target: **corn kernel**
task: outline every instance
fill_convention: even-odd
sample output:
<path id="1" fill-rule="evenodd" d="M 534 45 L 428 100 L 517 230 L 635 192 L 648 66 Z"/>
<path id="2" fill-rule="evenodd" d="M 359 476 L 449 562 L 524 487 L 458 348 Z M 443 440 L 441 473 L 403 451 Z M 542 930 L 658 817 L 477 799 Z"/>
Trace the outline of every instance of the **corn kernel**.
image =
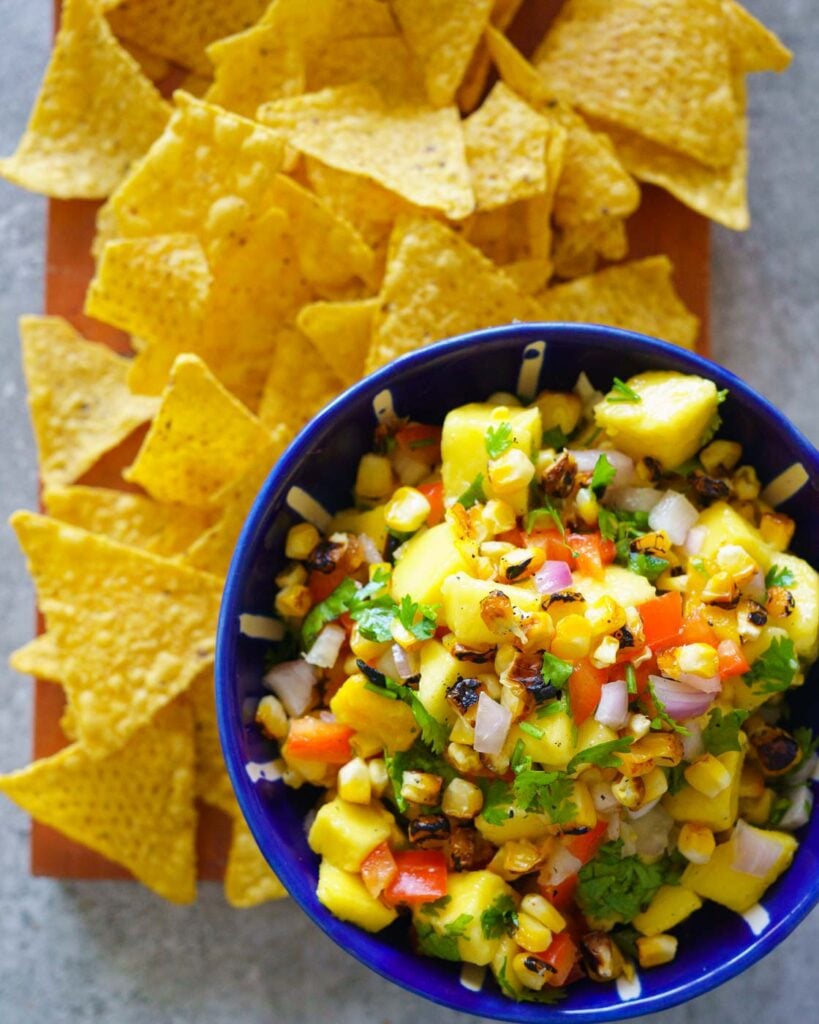
<path id="1" fill-rule="evenodd" d="M 638 938 L 636 942 L 639 963 L 641 967 L 647 968 L 668 963 L 674 960 L 677 951 L 678 941 L 673 935 L 663 933 L 654 936 Z"/>
<path id="2" fill-rule="evenodd" d="M 760 483 L 755 470 L 751 465 L 743 465 L 738 468 L 733 475 L 732 482 L 736 496 L 741 502 L 752 501 L 758 497 L 761 489 Z"/>
<path id="3" fill-rule="evenodd" d="M 527 703 L 524 688 L 507 684 L 502 686 L 500 702 L 503 707 L 510 712 L 512 720 L 515 721 L 523 717 L 526 711 Z"/>
<path id="4" fill-rule="evenodd" d="M 677 842 L 677 847 L 680 853 L 690 862 L 696 864 L 703 864 L 709 861 L 716 847 L 716 842 L 712 830 L 704 825 L 692 822 L 686 822 L 681 828 Z"/>
<path id="5" fill-rule="evenodd" d="M 630 778 L 625 776 L 612 784 L 612 794 L 620 805 L 630 810 L 635 810 L 643 804 L 645 793 L 645 786 L 641 777 Z"/>
<path id="6" fill-rule="evenodd" d="M 632 713 L 629 717 L 627 725 L 627 732 L 638 740 L 647 735 L 651 727 L 651 719 L 640 713 Z"/>
<path id="7" fill-rule="evenodd" d="M 550 644 L 555 632 L 551 617 L 547 612 L 540 612 L 528 617 L 521 625 L 525 638 L 525 651 L 528 653 L 545 650 Z"/>
<path id="8" fill-rule="evenodd" d="M 790 545 L 795 529 L 795 523 L 792 518 L 782 513 L 772 512 L 766 512 L 761 517 L 759 529 L 764 541 L 776 551 L 783 552 L 787 550 Z"/>
<path id="9" fill-rule="evenodd" d="M 715 560 L 720 570 L 728 572 L 739 586 L 748 582 L 759 572 L 759 566 L 742 546 L 735 544 L 725 544 L 717 551 Z"/>
<path id="10" fill-rule="evenodd" d="M 578 490 L 575 501 L 576 510 L 585 523 L 590 526 L 594 525 L 598 522 L 599 514 L 599 505 L 596 497 L 591 489 L 586 487 L 582 487 Z"/>
<path id="11" fill-rule="evenodd" d="M 564 931 L 566 927 L 566 920 L 554 906 L 540 894 L 527 894 L 522 899 L 520 909 L 543 924 L 553 932 L 558 933 Z"/>
<path id="12" fill-rule="evenodd" d="M 493 498 L 486 502 L 481 513 L 481 519 L 484 526 L 491 535 L 495 536 L 513 529 L 516 525 L 516 517 L 514 511 L 510 505 L 501 499 Z"/>
<path id="13" fill-rule="evenodd" d="M 555 636 L 552 642 L 551 653 L 564 660 L 575 661 L 587 656 L 590 650 L 592 634 L 591 626 L 584 616 L 572 613 L 559 620 L 555 627 Z"/>
<path id="14" fill-rule="evenodd" d="M 609 596 L 605 595 L 586 607 L 585 616 L 591 627 L 592 635 L 596 637 L 613 633 L 627 624 L 626 611 Z"/>
<path id="15" fill-rule="evenodd" d="M 529 547 L 525 548 L 513 547 L 511 551 L 504 552 L 498 560 L 498 572 L 502 582 L 513 583 L 529 578 L 541 568 L 546 559 L 545 551 L 538 547 Z"/>
<path id="16" fill-rule="evenodd" d="M 728 572 L 720 571 L 711 576 L 706 583 L 701 594 L 702 600 L 706 603 L 732 607 L 737 603 L 739 596 L 739 589 L 734 579 Z"/>
<path id="17" fill-rule="evenodd" d="M 697 791 L 710 798 L 714 798 L 730 785 L 731 777 L 730 772 L 717 758 L 710 754 L 705 754 L 684 770 L 685 780 Z"/>
<path id="18" fill-rule="evenodd" d="M 356 732 L 350 738 L 350 746 L 354 753 L 359 757 L 365 759 L 372 757 L 382 752 L 384 748 L 383 742 L 374 735 L 362 732 Z M 358 671 L 357 665 L 353 672 Z"/>
<path id="19" fill-rule="evenodd" d="M 531 841 L 524 839 L 507 841 L 500 849 L 498 860 L 501 874 L 508 879 L 517 877 L 530 872 L 544 860 L 544 853 Z"/>
<path id="20" fill-rule="evenodd" d="M 643 807 L 660 799 L 668 791 L 668 781 L 665 772 L 659 767 L 654 767 L 648 772 L 640 777 L 643 784 L 643 795 L 637 809 Z"/>
<path id="21" fill-rule="evenodd" d="M 355 487 L 356 496 L 367 501 L 375 502 L 387 498 L 393 491 L 393 477 L 392 468 L 389 458 L 377 454 L 367 453 L 361 459 L 358 466 Z"/>
<path id="22" fill-rule="evenodd" d="M 736 624 L 738 633 L 743 642 L 753 641 L 759 638 L 763 628 L 767 625 L 768 615 L 766 608 L 755 601 L 745 598 L 739 602 L 736 612 Z"/>
<path id="23" fill-rule="evenodd" d="M 412 650 L 418 648 L 422 642 L 419 638 L 406 627 L 397 617 L 391 624 L 391 633 L 394 640 L 399 646 L 405 650 Z"/>
<path id="24" fill-rule="evenodd" d="M 659 530 L 644 534 L 633 541 L 631 547 L 634 552 L 643 552 L 654 553 L 666 557 L 671 551 L 671 540 L 665 530 Z"/>
<path id="25" fill-rule="evenodd" d="M 355 657 L 368 662 L 380 658 L 390 647 L 390 642 L 378 643 L 368 639 L 361 634 L 357 622 L 353 627 L 350 637 L 350 646 Z"/>
<path id="26" fill-rule="evenodd" d="M 549 928 L 533 917 L 525 913 L 518 913 L 518 926 L 514 934 L 514 939 L 522 949 L 532 952 L 538 952 L 546 950 L 552 941 L 552 934 Z"/>
<path id="27" fill-rule="evenodd" d="M 257 706 L 255 717 L 256 723 L 260 725 L 265 734 L 272 739 L 282 740 L 286 737 L 288 729 L 288 718 L 283 706 L 277 697 L 271 694 L 263 697 Z"/>
<path id="28" fill-rule="evenodd" d="M 307 781 L 299 770 L 294 767 L 289 765 L 285 761 L 285 765 L 281 772 L 282 781 L 290 788 L 295 789 L 299 789 Z"/>
<path id="29" fill-rule="evenodd" d="M 599 643 L 591 654 L 590 660 L 595 667 L 601 669 L 609 667 L 615 664 L 619 651 L 619 642 L 612 636 L 605 636 Z"/>
<path id="30" fill-rule="evenodd" d="M 711 443 L 701 450 L 699 454 L 700 462 L 707 473 L 712 476 L 717 475 L 720 470 L 727 471 L 733 470 L 742 456 L 742 446 L 736 442 L 724 440 L 716 440 Z"/>
<path id="31" fill-rule="evenodd" d="M 275 608 L 278 614 L 285 618 L 301 618 L 306 615 L 312 605 L 312 598 L 308 588 L 300 584 L 291 584 L 278 591 L 275 600 Z"/>
<path id="32" fill-rule="evenodd" d="M 547 978 L 552 971 L 549 965 L 532 953 L 522 952 L 515 955 L 512 960 L 512 968 L 516 976 L 522 985 L 534 991 L 540 991 L 546 983 Z"/>
<path id="33" fill-rule="evenodd" d="M 447 747 L 447 758 L 452 765 L 460 772 L 465 773 L 472 773 L 480 771 L 482 767 L 480 756 L 472 747 L 462 743 L 450 742 Z"/>
<path id="34" fill-rule="evenodd" d="M 445 814 L 458 818 L 469 819 L 474 818 L 481 811 L 483 804 L 483 795 L 479 787 L 465 779 L 455 778 L 447 786 L 442 799 L 442 809 Z"/>
<path id="35" fill-rule="evenodd" d="M 471 746 L 474 741 L 474 730 L 461 715 L 458 715 L 450 734 L 450 741 L 459 744 L 466 744 Z"/>
<path id="36" fill-rule="evenodd" d="M 366 763 L 367 764 L 373 796 L 380 797 L 387 791 L 390 780 L 385 761 L 381 758 L 374 758 Z"/>
<path id="37" fill-rule="evenodd" d="M 369 804 L 372 793 L 371 780 L 367 764 L 362 758 L 356 757 L 344 764 L 339 770 L 337 780 L 338 795 L 344 800 L 352 803 L 363 804 Z"/>
<path id="38" fill-rule="evenodd" d="M 763 794 L 765 787 L 764 777 L 760 769 L 755 765 L 751 764 L 746 761 L 743 766 L 740 778 L 739 793 L 739 798 L 758 798 Z"/>
<path id="39" fill-rule="evenodd" d="M 521 449 L 512 447 L 496 459 L 490 460 L 488 464 L 489 481 L 494 492 L 501 495 L 508 494 L 518 491 L 528 486 L 534 476 L 535 468 L 531 460 Z"/>
<path id="40" fill-rule="evenodd" d="M 775 797 L 774 791 L 769 788 L 764 788 L 761 794 L 754 798 L 740 798 L 739 806 L 741 816 L 751 824 L 764 826 L 770 818 Z"/>
<path id="41" fill-rule="evenodd" d="M 274 581 L 277 587 L 281 589 L 290 585 L 301 585 L 306 583 L 308 576 L 307 571 L 304 565 L 295 562 L 287 565 L 286 568 L 276 575 Z"/>
<path id="42" fill-rule="evenodd" d="M 681 672 L 694 675 L 704 679 L 709 679 L 719 673 L 719 659 L 716 649 L 706 643 L 691 643 L 677 648 L 679 668 Z"/>
<path id="43" fill-rule="evenodd" d="M 397 489 L 386 506 L 384 514 L 386 525 L 397 532 L 408 533 L 414 532 L 422 526 L 431 512 L 431 505 L 425 495 L 414 487 L 404 486 Z"/>
<path id="44" fill-rule="evenodd" d="M 433 805 L 437 803 L 443 781 L 441 776 L 430 773 L 414 771 L 404 771 L 402 777 L 401 796 L 411 802 L 426 805 Z"/>
<path id="45" fill-rule="evenodd" d="M 302 522 L 292 527 L 288 532 L 285 547 L 285 554 L 288 559 L 302 560 L 307 559 L 321 538 L 319 532 L 312 523 Z"/>
<path id="46" fill-rule="evenodd" d="M 541 479 L 554 463 L 557 454 L 553 448 L 545 448 L 539 450 L 534 457 L 535 471 L 537 478 Z"/>

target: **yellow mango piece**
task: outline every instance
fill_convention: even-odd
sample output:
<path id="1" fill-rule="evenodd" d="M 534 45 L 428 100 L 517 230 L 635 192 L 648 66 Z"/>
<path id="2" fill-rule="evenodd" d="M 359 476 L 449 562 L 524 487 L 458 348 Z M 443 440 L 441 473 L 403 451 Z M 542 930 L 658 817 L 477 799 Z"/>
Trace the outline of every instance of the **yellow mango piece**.
<path id="1" fill-rule="evenodd" d="M 655 894 L 646 910 L 636 916 L 632 922 L 635 928 L 643 935 L 657 935 L 668 931 L 685 919 L 702 906 L 702 901 L 698 895 L 690 889 L 678 885 L 672 886 L 664 885 Z"/>
<path id="2" fill-rule="evenodd" d="M 663 805 L 668 813 L 678 822 L 691 821 L 706 825 L 716 831 L 722 831 L 731 827 L 737 819 L 741 771 L 745 752 L 730 751 L 718 756 L 718 760 L 727 768 L 731 775 L 731 783 L 715 797 L 707 797 L 685 782 L 676 794 L 667 794 L 663 799 Z"/>
<path id="3" fill-rule="evenodd" d="M 508 596 L 514 609 L 520 613 L 529 614 L 539 611 L 541 607 L 541 596 L 534 590 L 529 590 L 522 587 L 500 584 L 490 580 L 478 580 L 461 571 L 447 577 L 441 585 L 444 619 L 459 641 L 468 645 L 493 644 L 499 639 L 482 620 L 480 611 L 481 601 L 491 593 L 499 591 Z"/>
<path id="4" fill-rule="evenodd" d="M 311 849 L 336 867 L 346 871 L 358 871 L 369 853 L 389 837 L 394 820 L 392 815 L 381 806 L 352 804 L 337 797 L 320 808 L 310 829 L 308 839 Z"/>
<path id="5" fill-rule="evenodd" d="M 572 588 L 582 594 L 588 604 L 592 604 L 604 596 L 609 596 L 622 607 L 637 606 L 654 598 L 656 594 L 655 587 L 644 577 L 620 566 L 610 565 L 604 568 L 603 576 L 600 580 L 574 573 Z"/>
<path id="6" fill-rule="evenodd" d="M 420 672 L 421 676 L 418 689 L 418 696 L 427 711 L 440 721 L 455 724 L 456 713 L 446 700 L 446 692 L 456 681 L 459 675 L 468 674 L 466 666 L 462 667 L 460 662 L 451 655 L 438 640 L 429 640 L 423 644 L 420 650 Z"/>
<path id="7" fill-rule="evenodd" d="M 389 751 L 402 751 L 410 748 L 419 734 L 419 729 L 411 710 L 406 704 L 398 700 L 389 700 L 366 688 L 366 678 L 357 673 L 347 679 L 330 701 L 330 709 L 339 721 L 363 733 L 377 737 Z"/>
<path id="8" fill-rule="evenodd" d="M 510 805 L 511 814 L 500 824 L 488 823 L 482 814 L 475 819 L 476 826 L 482 835 L 497 846 L 511 840 L 543 838 L 552 828 L 552 821 L 548 814 L 527 812 L 514 805 Z M 570 821 L 560 823 L 562 828 L 567 829 L 592 828 L 597 822 L 597 816 L 590 792 L 583 782 L 573 781 L 571 795 L 566 799 L 573 803 L 577 809 Z"/>
<path id="9" fill-rule="evenodd" d="M 659 460 L 665 469 L 674 469 L 696 453 L 703 437 L 714 417 L 718 408 L 717 388 L 712 381 L 692 375 L 669 371 L 646 371 L 629 379 L 626 383 L 640 398 L 639 402 L 614 402 L 604 399 L 595 406 L 594 413 L 597 424 L 604 429 L 618 449 L 635 458 L 651 456 Z"/>
<path id="10" fill-rule="evenodd" d="M 453 532 L 449 524 L 444 522 L 416 535 L 407 544 L 393 571 L 391 590 L 397 601 L 407 594 L 417 603 L 440 604 L 442 599 L 441 585 L 452 573 L 464 573 L 468 567 L 456 546 Z"/>
<path id="11" fill-rule="evenodd" d="M 763 572 L 767 571 L 773 558 L 771 549 L 757 529 L 725 502 L 717 502 L 701 513 L 697 525 L 708 530 L 703 544 L 697 556 L 706 560 L 712 560 L 723 546 L 731 544 L 741 546 L 759 565 Z M 777 562 L 780 558 L 786 556 L 777 556 Z"/>
<path id="12" fill-rule="evenodd" d="M 336 514 L 331 523 L 330 532 L 342 531 L 356 534 L 365 533 L 375 544 L 378 549 L 383 552 L 387 543 L 388 531 L 385 520 L 385 505 L 379 505 L 362 513 L 354 509 L 345 510 Z"/>
<path id="13" fill-rule="evenodd" d="M 320 865 L 317 892 L 318 899 L 337 918 L 351 922 L 371 932 L 380 931 L 395 920 L 397 912 L 371 896 L 358 875 L 340 869 L 324 859 Z"/>
<path id="14" fill-rule="evenodd" d="M 571 717 L 563 711 L 543 718 L 538 718 L 536 713 L 530 716 L 527 721 L 542 731 L 544 736 L 538 738 L 520 729 L 519 725 L 514 725 L 510 735 L 513 747 L 518 740 L 522 742 L 524 753 L 534 761 L 550 768 L 564 769 L 577 750 L 574 741 L 574 727 Z"/>
<path id="15" fill-rule="evenodd" d="M 793 642 L 797 654 L 808 660 L 815 659 L 819 650 L 819 574 L 804 560 L 792 554 L 776 554 L 772 559 L 778 567 L 790 570 L 795 581 L 787 586 L 796 601 L 793 613 L 787 619 L 779 620 Z"/>

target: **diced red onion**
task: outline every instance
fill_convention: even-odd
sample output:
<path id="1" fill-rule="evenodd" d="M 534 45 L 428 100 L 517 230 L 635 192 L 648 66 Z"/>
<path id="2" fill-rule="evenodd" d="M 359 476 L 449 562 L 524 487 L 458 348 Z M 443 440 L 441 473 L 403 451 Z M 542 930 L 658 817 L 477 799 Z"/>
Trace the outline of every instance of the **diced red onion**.
<path id="1" fill-rule="evenodd" d="M 731 840 L 734 846 L 732 866 L 735 870 L 760 878 L 766 877 L 783 854 L 781 845 L 762 831 L 749 825 L 744 820 L 738 819 Z"/>
<path id="2" fill-rule="evenodd" d="M 778 824 L 777 828 L 789 831 L 794 831 L 807 823 L 810 817 L 813 806 L 813 794 L 811 790 L 805 783 L 790 790 L 788 796 L 791 802 Z"/>
<path id="3" fill-rule="evenodd" d="M 631 487 L 611 488 L 606 492 L 606 503 L 625 511 L 634 512 L 650 512 L 662 498 L 663 492 L 653 488 Z"/>
<path id="4" fill-rule="evenodd" d="M 500 753 L 506 740 L 511 724 L 511 712 L 484 692 L 480 692 L 474 729 L 475 738 L 473 744 L 474 749 L 479 753 L 494 754 Z"/>
<path id="5" fill-rule="evenodd" d="M 559 885 L 568 878 L 577 874 L 583 863 L 562 845 L 558 845 L 547 861 L 540 873 L 538 879 L 540 884 L 547 887 Z"/>
<path id="6" fill-rule="evenodd" d="M 695 526 L 689 529 L 684 542 L 684 547 L 687 554 L 691 556 L 696 556 L 700 551 L 707 537 L 707 528 L 703 526 Z"/>
<path id="7" fill-rule="evenodd" d="M 310 649 L 303 657 L 308 664 L 323 668 L 332 668 L 336 661 L 346 638 L 346 633 L 342 626 L 335 623 L 331 623 L 324 626 L 319 633 Z"/>
<path id="8" fill-rule="evenodd" d="M 392 645 L 391 652 L 393 661 L 399 677 L 402 679 L 408 679 L 418 674 L 419 668 L 419 658 L 417 652 L 404 650 L 398 643 Z"/>
<path id="9" fill-rule="evenodd" d="M 279 697 L 289 716 L 297 717 L 303 714 L 311 704 L 313 696 L 313 689 L 317 682 L 316 670 L 303 659 L 280 663 L 273 667 L 263 678 L 264 685 Z"/>
<path id="10" fill-rule="evenodd" d="M 321 709 L 318 713 L 318 718 L 322 721 L 328 723 L 334 723 L 337 721 L 336 717 L 334 713 L 328 709 Z"/>
<path id="11" fill-rule="evenodd" d="M 698 511 L 684 495 L 673 491 L 668 491 L 654 507 L 649 514 L 649 526 L 656 531 L 665 530 L 673 544 L 678 545 L 683 544 L 689 531 L 694 525 L 699 515 Z"/>
<path id="12" fill-rule="evenodd" d="M 357 534 L 357 539 L 361 548 L 365 561 L 369 564 L 375 564 L 383 561 L 383 556 L 370 536 L 365 533 Z"/>
<path id="13" fill-rule="evenodd" d="M 662 703 L 668 715 L 678 721 L 697 717 L 704 713 L 710 706 L 714 696 L 680 682 L 652 674 L 649 679 L 653 686 L 657 696 Z"/>
<path id="14" fill-rule="evenodd" d="M 589 449 L 573 449 L 568 452 L 574 459 L 580 472 L 592 472 L 600 456 L 605 455 L 609 463 L 616 471 L 614 478 L 609 486 L 613 488 L 623 488 L 628 487 L 634 476 L 634 463 L 632 459 L 623 453 L 615 450 Z"/>
<path id="15" fill-rule="evenodd" d="M 713 694 L 720 692 L 722 688 L 720 677 L 718 675 L 707 678 L 700 677 L 692 673 L 681 673 L 678 680 L 704 693 Z"/>
<path id="16" fill-rule="evenodd" d="M 600 700 L 594 715 L 595 720 L 601 724 L 613 729 L 619 729 L 624 725 L 628 716 L 628 705 L 629 701 L 626 680 L 616 680 L 602 685 Z"/>
<path id="17" fill-rule="evenodd" d="M 534 576 L 535 586 L 540 594 L 549 595 L 570 587 L 573 583 L 570 567 L 563 561 L 546 561 L 542 567 Z"/>
<path id="18" fill-rule="evenodd" d="M 701 728 L 696 721 L 691 720 L 684 723 L 685 727 L 688 731 L 688 735 L 682 737 L 683 743 L 683 759 L 689 762 L 697 760 L 705 751 Z"/>

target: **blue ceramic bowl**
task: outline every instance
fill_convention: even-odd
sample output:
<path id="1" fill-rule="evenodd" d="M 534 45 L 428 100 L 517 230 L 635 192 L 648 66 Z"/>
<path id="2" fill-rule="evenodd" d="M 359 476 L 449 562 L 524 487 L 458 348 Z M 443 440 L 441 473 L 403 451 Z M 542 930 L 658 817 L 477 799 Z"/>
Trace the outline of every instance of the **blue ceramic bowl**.
<path id="1" fill-rule="evenodd" d="M 645 368 L 667 369 L 707 376 L 730 393 L 722 410 L 725 436 L 741 441 L 765 485 L 780 475 L 781 508 L 798 522 L 794 551 L 819 565 L 819 453 L 774 407 L 731 373 L 696 355 L 640 335 L 599 326 L 525 324 L 487 330 L 433 345 L 404 357 L 345 392 L 304 429 L 271 472 L 246 521 L 228 576 L 218 630 L 217 661 L 217 703 L 222 744 L 238 801 L 261 850 L 296 902 L 341 947 L 390 981 L 445 1006 L 488 1018 L 520 1022 L 611 1021 L 661 1010 L 705 992 L 750 966 L 778 944 L 819 900 L 819 813 L 799 832 L 800 846 L 792 867 L 764 896 L 764 907 L 749 920 L 713 905 L 699 912 L 679 928 L 679 953 L 674 963 L 640 973 L 638 988 L 621 996 L 615 986 L 582 982 L 572 986 L 567 999 L 556 1007 L 509 1001 L 488 977 L 481 992 L 469 991 L 459 981 L 459 965 L 417 956 L 408 945 L 406 924 L 400 920 L 376 936 L 334 918 L 315 898 L 318 860 L 307 845 L 303 819 L 317 798 L 315 789 L 288 790 L 282 782 L 252 781 L 245 766 L 269 761 L 276 754 L 242 713 L 260 696 L 266 642 L 247 636 L 239 627 L 242 613 L 270 615 L 287 530 L 303 516 L 348 507 L 358 459 L 370 447 L 376 421 L 392 411 L 425 422 L 441 423 L 449 409 L 500 390 L 533 396 L 539 389 L 570 389 L 583 370 L 597 387 L 607 389 L 614 374 L 624 379 Z M 796 720 L 819 726 L 816 672 L 794 701 Z"/>

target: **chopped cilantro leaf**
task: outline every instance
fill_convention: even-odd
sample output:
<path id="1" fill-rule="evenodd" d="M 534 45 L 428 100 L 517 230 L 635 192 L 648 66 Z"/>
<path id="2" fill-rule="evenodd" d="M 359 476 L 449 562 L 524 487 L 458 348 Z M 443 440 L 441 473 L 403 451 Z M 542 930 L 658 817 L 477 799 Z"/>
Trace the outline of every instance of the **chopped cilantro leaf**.
<path id="1" fill-rule="evenodd" d="M 718 708 L 713 708 L 710 712 L 708 725 L 703 729 L 702 738 L 706 751 L 715 756 L 731 751 L 741 751 L 739 736 L 740 726 L 748 715 L 748 711 L 737 709 L 732 710 L 725 714 Z"/>
<path id="2" fill-rule="evenodd" d="M 437 917 L 440 911 L 444 909 L 451 903 L 452 899 L 451 895 L 445 895 L 432 902 L 423 904 L 419 912 L 427 916 Z"/>
<path id="3" fill-rule="evenodd" d="M 480 926 L 485 939 L 496 939 L 505 934 L 511 935 L 518 928 L 518 918 L 516 906 L 509 894 L 502 893 L 480 914 Z"/>
<path id="4" fill-rule="evenodd" d="M 552 716 L 561 713 L 569 714 L 570 711 L 568 699 L 568 693 L 564 691 L 559 698 L 554 700 L 538 709 L 537 716 L 538 719 Z"/>
<path id="5" fill-rule="evenodd" d="M 307 615 L 302 625 L 301 638 L 303 649 L 309 651 L 322 628 L 327 624 L 335 620 L 349 609 L 350 602 L 357 593 L 358 589 L 355 581 L 351 579 L 344 579 L 328 597 L 314 606 Z"/>
<path id="6" fill-rule="evenodd" d="M 639 934 L 633 927 L 628 926 L 613 929 L 609 934 L 612 939 L 626 958 L 635 962 L 638 960 L 637 946 L 636 944 Z"/>
<path id="7" fill-rule="evenodd" d="M 668 792 L 672 795 L 680 791 L 685 782 L 684 772 L 690 763 L 684 760 L 678 764 L 667 769 L 666 775 L 668 786 Z"/>
<path id="8" fill-rule="evenodd" d="M 558 510 L 549 498 L 545 497 L 543 506 L 532 510 L 528 513 L 526 521 L 526 528 L 527 532 L 531 532 L 535 524 L 540 520 L 544 518 L 551 518 L 562 537 L 565 536 L 565 528 Z"/>
<path id="9" fill-rule="evenodd" d="M 636 855 L 624 857 L 622 853 L 623 844 L 622 839 L 602 844 L 594 858 L 581 868 L 578 875 L 577 901 L 586 915 L 599 920 L 617 920 L 627 924 L 647 906 L 662 884 L 675 884 L 678 880 L 678 875 L 667 859 L 651 864 L 646 864 Z"/>
<path id="10" fill-rule="evenodd" d="M 398 695 L 391 691 L 372 682 L 368 681 L 365 684 L 364 688 L 386 699 L 394 700 L 398 700 Z"/>
<path id="11" fill-rule="evenodd" d="M 463 913 L 443 927 L 444 935 L 439 934 L 431 923 L 416 920 L 415 926 L 419 951 L 429 956 L 433 956 L 450 961 L 457 961 L 461 960 L 457 939 L 462 936 L 473 919 L 472 915 Z"/>
<path id="12" fill-rule="evenodd" d="M 744 675 L 745 682 L 759 693 L 773 693 L 785 691 L 791 686 L 799 667 L 793 642 L 790 638 L 774 637 L 766 651 L 753 663 L 749 672 Z"/>
<path id="13" fill-rule="evenodd" d="M 654 583 L 658 578 L 670 565 L 669 561 L 661 557 L 643 552 L 629 552 L 627 562 L 627 568 L 633 572 L 645 577 L 649 582 Z"/>
<path id="14" fill-rule="evenodd" d="M 609 509 L 601 505 L 598 510 L 598 524 L 602 537 L 609 540 L 616 541 L 618 536 L 618 528 L 619 524 L 616 515 Z"/>
<path id="15" fill-rule="evenodd" d="M 590 484 L 591 490 L 599 498 L 613 481 L 616 475 L 616 469 L 610 462 L 605 453 L 599 455 L 595 464 Z"/>
<path id="16" fill-rule="evenodd" d="M 385 760 L 388 774 L 392 784 L 394 802 L 399 811 L 405 812 L 408 804 L 401 794 L 404 771 L 415 771 L 428 773 L 440 776 L 447 785 L 456 775 L 454 769 L 444 760 L 430 751 L 423 743 L 417 741 L 409 750 L 385 755 Z"/>
<path id="17" fill-rule="evenodd" d="M 514 439 L 511 423 L 505 421 L 501 423 L 496 427 L 490 426 L 487 430 L 485 436 L 485 445 L 487 453 L 490 459 L 495 459 L 500 456 L 512 446 Z"/>
<path id="18" fill-rule="evenodd" d="M 618 557 L 622 560 L 627 560 L 630 541 L 642 535 L 649 530 L 648 513 L 638 511 L 634 512 L 618 509 L 611 509 L 601 506 L 598 511 L 598 523 L 602 535 L 607 539 L 614 541 L 618 549 Z"/>
<path id="19" fill-rule="evenodd" d="M 484 820 L 490 825 L 502 825 L 511 815 L 512 793 L 511 786 L 502 780 L 495 780 L 477 779 L 478 783 L 481 787 L 484 797 L 483 809 L 481 813 Z"/>
<path id="20" fill-rule="evenodd" d="M 799 746 L 803 756 L 802 759 L 797 767 L 801 766 L 814 753 L 819 749 L 819 735 L 814 736 L 810 727 L 804 726 L 800 726 L 793 730 L 793 736 Z"/>
<path id="21" fill-rule="evenodd" d="M 597 765 L 601 767 L 611 767 L 616 768 L 621 765 L 621 760 L 617 757 L 617 753 L 627 751 L 633 742 L 633 737 L 622 737 L 617 739 L 592 746 L 581 751 L 570 760 L 566 768 L 567 774 L 573 774 L 582 764 Z"/>
<path id="22" fill-rule="evenodd" d="M 474 479 L 465 492 L 458 498 L 458 502 L 467 510 L 476 504 L 486 502 L 486 497 L 483 488 L 483 474 L 479 473 Z"/>
<path id="23" fill-rule="evenodd" d="M 570 435 L 566 434 L 559 426 L 555 426 L 542 432 L 541 446 L 544 448 L 553 448 L 559 451 L 567 446 L 570 440 Z"/>
<path id="24" fill-rule="evenodd" d="M 614 377 L 610 393 L 606 398 L 607 402 L 618 403 L 638 403 L 642 402 L 642 397 L 618 377 Z"/>
<path id="25" fill-rule="evenodd" d="M 555 656 L 548 652 L 543 653 L 542 674 L 545 682 L 559 689 L 563 688 L 567 683 L 573 672 L 573 665 L 566 661 Z"/>
<path id="26" fill-rule="evenodd" d="M 717 391 L 717 404 L 719 405 L 725 402 L 729 394 L 729 389 L 722 389 Z"/>
<path id="27" fill-rule="evenodd" d="M 441 754 L 449 738 L 449 727 L 430 714 L 414 690 L 407 686 L 399 683 L 358 659 L 357 666 L 372 685 L 368 688 L 380 693 L 382 688 L 408 704 L 421 731 L 421 739 L 434 753 Z"/>
<path id="28" fill-rule="evenodd" d="M 765 585 L 766 589 L 777 587 L 787 588 L 796 582 L 793 572 L 788 568 L 779 566 L 775 564 L 767 572 L 765 578 Z"/>
<path id="29" fill-rule="evenodd" d="M 549 772 L 522 766 L 518 770 L 512 786 L 515 801 L 524 811 L 547 814 L 553 824 L 564 824 L 572 820 L 577 812 L 577 805 L 571 800 L 574 790 L 573 781 L 563 772 Z"/>
<path id="30" fill-rule="evenodd" d="M 420 604 L 412 601 L 410 595 L 404 595 L 398 608 L 398 617 L 402 625 L 418 640 L 429 640 L 434 634 L 437 627 L 437 605 Z M 419 621 L 414 621 L 419 613 L 421 617 Z"/>
<path id="31" fill-rule="evenodd" d="M 350 616 L 358 625 L 359 631 L 362 636 L 377 643 L 384 643 L 392 640 L 392 624 L 396 615 L 396 603 L 386 594 L 350 611 Z"/>

